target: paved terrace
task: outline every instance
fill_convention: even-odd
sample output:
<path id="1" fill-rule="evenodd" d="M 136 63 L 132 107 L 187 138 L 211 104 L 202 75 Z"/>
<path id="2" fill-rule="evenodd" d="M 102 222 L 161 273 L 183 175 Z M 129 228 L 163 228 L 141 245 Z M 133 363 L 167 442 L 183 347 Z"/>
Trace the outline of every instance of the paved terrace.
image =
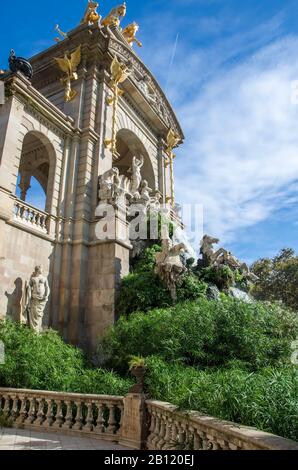
<path id="1" fill-rule="evenodd" d="M 57 433 L 41 432 L 32 431 L 27 429 L 14 429 L 0 428 L 0 451 L 5 450 L 128 450 L 128 448 L 109 442 L 88 438 L 65 435 Z"/>

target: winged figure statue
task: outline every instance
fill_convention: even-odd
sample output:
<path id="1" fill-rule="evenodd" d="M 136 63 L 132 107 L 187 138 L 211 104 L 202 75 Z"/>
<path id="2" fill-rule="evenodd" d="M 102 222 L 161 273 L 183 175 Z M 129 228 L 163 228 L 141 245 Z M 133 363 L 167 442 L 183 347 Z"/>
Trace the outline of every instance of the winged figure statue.
<path id="1" fill-rule="evenodd" d="M 127 65 L 118 61 L 117 57 L 115 56 L 113 60 L 111 65 L 111 69 L 112 79 L 114 83 L 118 85 L 119 84 L 123 83 L 128 77 L 130 75 L 130 71 Z"/>
<path id="2" fill-rule="evenodd" d="M 67 75 L 60 80 L 65 87 L 65 96 L 64 98 L 67 103 L 76 97 L 77 92 L 71 88 L 71 82 L 78 79 L 77 69 L 81 61 L 81 44 L 74 52 L 69 55 L 65 52 L 64 58 L 54 58 L 62 72 L 63 72 Z"/>
<path id="3" fill-rule="evenodd" d="M 179 136 L 171 129 L 170 129 L 167 136 L 167 147 L 166 152 L 170 155 L 172 155 L 172 152 L 173 150 L 181 140 Z"/>

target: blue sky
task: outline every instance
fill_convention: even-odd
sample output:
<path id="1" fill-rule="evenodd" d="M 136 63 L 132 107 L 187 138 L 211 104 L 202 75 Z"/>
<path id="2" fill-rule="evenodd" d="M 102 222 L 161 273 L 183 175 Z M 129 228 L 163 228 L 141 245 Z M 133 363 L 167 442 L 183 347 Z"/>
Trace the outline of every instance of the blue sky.
<path id="1" fill-rule="evenodd" d="M 298 79 L 298 1 L 282 0 L 175 0 L 169 2 L 154 0 L 127 0 L 128 12 L 124 24 L 136 20 L 140 25 L 139 37 L 145 46 L 137 51 L 165 89 L 180 120 L 186 136 L 185 145 L 178 150 L 175 164 L 177 200 L 182 203 L 198 203 L 204 206 L 205 231 L 220 238 L 221 242 L 241 258 L 250 262 L 261 256 L 271 256 L 284 246 L 290 246 L 298 250 L 298 107 L 291 99 L 291 83 Z M 2 39 L 0 57 L 0 67 L 4 68 L 11 46 L 20 55 L 28 57 L 53 44 L 55 24 L 59 23 L 62 30 L 70 30 L 80 22 L 86 4 L 85 0 L 40 2 L 15 0 L 13 10 L 7 2 L 1 6 Z M 100 12 L 104 16 L 117 2 L 105 1 L 100 3 Z M 171 65 L 177 34 L 178 40 L 175 56 Z"/>

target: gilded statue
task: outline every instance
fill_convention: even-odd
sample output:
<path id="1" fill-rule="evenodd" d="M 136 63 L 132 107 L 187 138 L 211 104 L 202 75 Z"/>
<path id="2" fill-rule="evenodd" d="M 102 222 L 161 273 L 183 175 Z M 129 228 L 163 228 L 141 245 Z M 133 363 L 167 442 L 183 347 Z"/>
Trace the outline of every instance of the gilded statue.
<path id="1" fill-rule="evenodd" d="M 124 83 L 126 79 L 127 79 L 131 72 L 127 64 L 118 61 L 117 57 L 115 56 L 112 62 L 110 70 L 111 70 L 112 82 L 115 88 L 116 87 L 114 91 L 117 92 L 117 96 L 122 96 L 124 92 L 120 89 L 119 90 L 118 85 Z"/>
<path id="2" fill-rule="evenodd" d="M 123 33 L 122 33 L 124 37 L 130 46 L 133 47 L 134 42 L 135 43 L 140 47 L 142 47 L 142 43 L 135 37 L 139 29 L 139 25 L 138 24 L 134 22 L 126 27 L 123 31 Z"/>
<path id="3" fill-rule="evenodd" d="M 112 138 L 104 141 L 106 148 L 111 148 L 113 155 L 116 155 L 116 129 L 117 111 L 119 95 L 120 96 L 124 95 L 124 91 L 119 88 L 119 84 L 123 83 L 127 79 L 131 72 L 128 65 L 124 63 L 118 61 L 117 57 L 115 56 L 111 64 L 110 70 L 111 72 L 111 85 L 113 92 L 113 96 L 108 96 L 105 102 L 109 105 L 113 105 L 112 131 Z"/>
<path id="4" fill-rule="evenodd" d="M 65 77 L 61 79 L 61 83 L 65 86 L 65 94 L 64 99 L 66 103 L 73 100 L 77 94 L 76 90 L 72 90 L 71 85 L 72 81 L 74 81 L 78 79 L 77 69 L 81 61 L 81 46 L 79 46 L 70 56 L 66 53 L 63 58 L 55 58 L 56 61 L 59 67 L 66 75 Z"/>
<path id="5" fill-rule="evenodd" d="M 166 153 L 170 156 L 172 157 L 173 155 L 173 149 L 177 146 L 181 139 L 180 138 L 172 129 L 170 129 L 167 135 L 167 146 Z"/>
<path id="6" fill-rule="evenodd" d="M 101 22 L 102 26 L 107 26 L 105 27 L 111 26 L 115 26 L 119 27 L 120 25 L 121 20 L 125 17 L 126 13 L 126 3 L 123 3 L 123 4 L 113 9 L 112 10 L 106 18 Z"/>
<path id="7" fill-rule="evenodd" d="M 82 24 L 86 24 L 90 25 L 98 23 L 101 19 L 101 17 L 98 13 L 97 10 L 99 6 L 100 5 L 96 2 L 91 1 L 93 0 L 89 0 L 86 9 L 84 16 L 81 22 Z"/>

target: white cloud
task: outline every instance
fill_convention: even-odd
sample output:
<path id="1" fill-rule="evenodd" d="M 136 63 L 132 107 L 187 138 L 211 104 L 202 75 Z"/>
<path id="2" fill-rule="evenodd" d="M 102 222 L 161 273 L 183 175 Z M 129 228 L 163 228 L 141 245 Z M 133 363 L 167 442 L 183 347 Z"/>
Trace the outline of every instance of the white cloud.
<path id="1" fill-rule="evenodd" d="M 275 211 L 294 203 L 296 199 L 292 192 L 298 189 L 294 184 L 298 177 L 298 105 L 291 104 L 291 82 L 298 79 L 298 37 L 288 37 L 260 49 L 258 53 L 241 63 L 213 76 L 203 88 L 197 90 L 186 105 L 180 108 L 180 115 L 188 139 L 176 162 L 177 197 L 181 202 L 203 203 L 205 208 L 206 231 L 218 236 L 224 241 L 232 241 L 237 239 L 237 231 L 267 219 Z"/>

